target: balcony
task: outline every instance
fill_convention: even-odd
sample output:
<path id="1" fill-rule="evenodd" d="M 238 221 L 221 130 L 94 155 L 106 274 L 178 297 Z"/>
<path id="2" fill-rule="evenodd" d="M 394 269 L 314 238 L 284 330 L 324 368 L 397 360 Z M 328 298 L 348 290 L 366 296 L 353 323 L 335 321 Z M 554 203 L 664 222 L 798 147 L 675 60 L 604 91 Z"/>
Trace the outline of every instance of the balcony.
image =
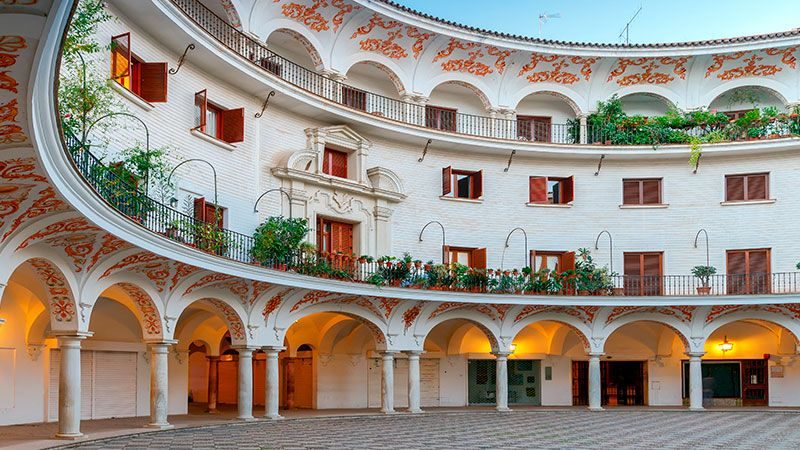
<path id="1" fill-rule="evenodd" d="M 688 120 L 674 120 L 670 117 L 649 118 L 634 116 L 621 123 L 598 120 L 583 121 L 576 118 L 565 123 L 544 123 L 527 120 L 525 116 L 510 118 L 480 116 L 394 99 L 336 81 L 299 65 L 270 50 L 260 42 L 236 29 L 196 0 L 169 0 L 185 15 L 222 45 L 253 64 L 270 77 L 276 77 L 311 94 L 349 109 L 378 118 L 411 126 L 453 134 L 517 142 L 543 143 L 559 145 L 636 146 L 654 146 L 679 144 L 696 146 L 700 143 L 716 143 L 780 138 L 800 135 L 800 116 L 796 113 L 764 118 L 744 125 L 703 119 L 698 121 L 695 113 L 687 113 Z"/>

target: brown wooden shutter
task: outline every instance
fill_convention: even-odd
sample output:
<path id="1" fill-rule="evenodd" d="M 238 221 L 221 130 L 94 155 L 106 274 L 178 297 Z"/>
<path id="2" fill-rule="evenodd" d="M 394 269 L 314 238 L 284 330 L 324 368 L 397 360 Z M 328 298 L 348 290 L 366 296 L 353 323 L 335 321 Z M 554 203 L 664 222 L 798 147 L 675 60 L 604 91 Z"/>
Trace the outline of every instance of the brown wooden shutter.
<path id="1" fill-rule="evenodd" d="M 471 266 L 476 269 L 486 269 L 487 263 L 487 255 L 486 248 L 480 248 L 472 250 L 470 257 L 471 261 Z"/>
<path id="2" fill-rule="evenodd" d="M 624 289 L 625 295 L 641 295 L 642 289 L 642 259 L 640 253 L 624 253 L 623 263 L 624 283 Z"/>
<path id="3" fill-rule="evenodd" d="M 207 111 L 208 107 L 207 96 L 207 90 L 203 89 L 205 90 L 200 91 L 195 94 L 195 103 L 199 110 L 199 122 L 197 125 L 196 129 L 205 132 L 206 126 Z"/>
<path id="4" fill-rule="evenodd" d="M 642 275 L 647 276 L 653 277 L 662 275 L 661 264 L 661 255 L 656 253 L 642 254 L 643 263 L 642 266 Z"/>
<path id="5" fill-rule="evenodd" d="M 130 33 L 129 32 L 111 37 L 111 78 L 126 87 L 130 89 L 131 61 Z"/>
<path id="6" fill-rule="evenodd" d="M 746 293 L 748 289 L 747 270 L 747 251 L 727 251 L 727 266 L 726 270 L 727 274 L 727 294 L 735 294 Z"/>
<path id="7" fill-rule="evenodd" d="M 445 245 L 442 247 L 443 257 L 443 264 L 449 264 L 450 262 L 450 246 Z"/>
<path id="8" fill-rule="evenodd" d="M 744 181 L 745 176 L 726 176 L 726 201 L 741 201 L 745 200 Z"/>
<path id="9" fill-rule="evenodd" d="M 335 176 L 343 178 L 348 178 L 348 157 L 347 153 L 339 151 L 331 150 L 326 149 L 329 155 L 330 170 L 329 174 Z"/>
<path id="10" fill-rule="evenodd" d="M 480 171 L 473 173 L 471 176 L 473 184 L 473 193 L 472 198 L 476 199 L 481 197 L 483 193 L 483 174 L 481 169 Z"/>
<path id="11" fill-rule="evenodd" d="M 226 142 L 233 143 L 242 142 L 244 139 L 244 108 L 240 108 L 236 109 L 226 110 L 222 112 L 222 130 L 221 139 Z"/>
<path id="12" fill-rule="evenodd" d="M 534 273 L 539 269 L 536 265 L 536 251 L 534 250 L 530 250 L 529 255 L 530 258 L 529 265 Z"/>
<path id="13" fill-rule="evenodd" d="M 325 219 L 321 217 L 318 217 L 317 220 L 316 238 L 317 250 L 320 252 L 326 252 L 325 231 Z"/>
<path id="14" fill-rule="evenodd" d="M 201 222 L 206 222 L 206 203 L 204 197 L 194 198 L 194 220 Z"/>
<path id="15" fill-rule="evenodd" d="M 767 174 L 756 174 L 746 176 L 747 193 L 746 200 L 760 200 L 768 198 L 768 183 Z"/>
<path id="16" fill-rule="evenodd" d="M 531 176 L 529 179 L 529 203 L 546 203 L 548 199 L 547 198 L 547 177 Z"/>
<path id="17" fill-rule="evenodd" d="M 452 166 L 447 167 L 442 169 L 442 195 L 449 195 L 452 191 Z"/>
<path id="18" fill-rule="evenodd" d="M 574 178 L 575 177 L 571 176 L 567 178 L 562 182 L 563 189 L 562 192 L 562 199 L 561 203 L 566 204 L 570 203 L 574 201 Z"/>
<path id="19" fill-rule="evenodd" d="M 660 180 L 643 180 L 642 183 L 642 204 L 661 204 L 661 184 Z"/>
<path id="20" fill-rule="evenodd" d="M 141 83 L 140 96 L 145 100 L 151 102 L 167 102 L 167 63 L 159 62 L 157 63 L 140 63 L 141 77 Z"/>
<path id="21" fill-rule="evenodd" d="M 750 250 L 748 253 L 748 262 L 749 294 L 764 294 L 770 292 L 771 285 L 769 253 L 769 249 L 761 249 L 757 250 Z"/>
<path id="22" fill-rule="evenodd" d="M 575 270 L 575 252 L 566 252 L 562 254 L 562 262 L 561 273 L 569 270 Z"/>
<path id="23" fill-rule="evenodd" d="M 623 204 L 628 205 L 635 205 L 640 204 L 640 188 L 641 184 L 639 180 L 623 180 Z"/>

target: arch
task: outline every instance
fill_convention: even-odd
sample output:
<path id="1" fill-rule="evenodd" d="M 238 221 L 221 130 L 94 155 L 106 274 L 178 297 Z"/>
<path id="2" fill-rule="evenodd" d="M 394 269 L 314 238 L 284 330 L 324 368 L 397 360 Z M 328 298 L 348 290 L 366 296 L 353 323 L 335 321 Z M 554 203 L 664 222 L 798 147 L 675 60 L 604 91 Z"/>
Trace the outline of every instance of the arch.
<path id="1" fill-rule="evenodd" d="M 330 303 L 322 303 L 303 308 L 299 310 L 290 311 L 285 316 L 276 318 L 276 338 L 280 343 L 286 338 L 289 327 L 279 328 L 277 324 L 293 324 L 297 321 L 314 314 L 319 313 L 329 313 L 342 315 L 359 322 L 365 326 L 370 332 L 375 340 L 377 349 L 385 350 L 390 343 L 384 325 L 381 321 L 378 316 L 370 317 L 371 314 L 366 314 L 367 310 L 353 304 L 347 303 L 336 303 L 334 309 Z"/>
<path id="2" fill-rule="evenodd" d="M 724 95 L 735 90 L 743 88 L 754 88 L 762 90 L 775 97 L 780 101 L 783 106 L 787 106 L 789 102 L 787 99 L 789 94 L 780 90 L 786 88 L 780 83 L 770 79 L 752 78 L 745 78 L 728 81 L 708 91 L 701 100 L 700 104 L 708 109 L 715 101 Z"/>
<path id="3" fill-rule="evenodd" d="M 773 312 L 760 310 L 745 310 L 728 313 L 718 317 L 705 325 L 702 335 L 705 343 L 713 333 L 722 327 L 731 323 L 739 321 L 758 320 L 774 324 L 789 332 L 793 336 L 796 345 L 800 346 L 800 321 L 777 312 Z"/>
<path id="4" fill-rule="evenodd" d="M 389 59 L 381 55 L 372 53 L 359 52 L 353 54 L 347 59 L 342 62 L 340 72 L 346 76 L 354 67 L 360 64 L 371 66 L 384 73 L 395 88 L 398 96 L 403 96 L 409 92 L 406 86 L 410 86 L 410 82 L 401 67 Z"/>
<path id="5" fill-rule="evenodd" d="M 264 42 L 268 43 L 269 39 L 276 33 L 283 33 L 291 37 L 302 45 L 306 53 L 312 62 L 315 70 L 320 71 L 324 70 L 328 67 L 319 49 L 324 48 L 323 44 L 303 26 L 298 23 L 287 20 L 277 20 L 272 22 L 268 30 L 263 30 L 259 34 L 264 37 Z M 280 56 L 287 57 L 285 54 Z"/>
<path id="6" fill-rule="evenodd" d="M 624 87 L 612 93 L 609 97 L 616 95 L 619 99 L 638 94 L 651 96 L 656 98 L 662 102 L 668 107 L 679 108 L 681 101 L 680 96 L 672 90 L 656 85 L 635 85 Z"/>
<path id="7" fill-rule="evenodd" d="M 187 311 L 194 306 L 198 306 L 202 309 L 205 309 L 218 317 L 225 323 L 231 335 L 233 345 L 247 345 L 248 340 L 247 331 L 244 318 L 247 314 L 242 314 L 239 310 L 231 305 L 230 302 L 214 297 L 201 296 L 200 298 L 188 300 L 182 303 L 186 306 L 180 307 L 180 312 L 177 316 L 176 326 L 175 330 L 177 331 L 177 326 L 184 317 Z"/>
<path id="8" fill-rule="evenodd" d="M 30 269 L 43 287 L 42 299 L 45 303 L 50 319 L 50 326 L 52 331 L 85 331 L 85 321 L 82 317 L 83 311 L 78 309 L 78 305 L 75 299 L 74 292 L 75 280 L 65 275 L 68 273 L 54 261 L 43 257 L 34 257 L 25 261 L 15 269 L 14 274 L 23 265 Z"/>
<path id="9" fill-rule="evenodd" d="M 654 323 L 665 327 L 673 331 L 681 341 L 686 352 L 692 351 L 689 338 L 690 332 L 687 326 L 676 319 L 671 321 L 668 316 L 661 318 L 652 317 L 645 314 L 629 314 L 614 321 L 603 329 L 602 334 L 604 336 L 603 347 L 604 351 L 610 337 L 621 328 L 636 323 Z"/>
<path id="10" fill-rule="evenodd" d="M 559 323 L 574 331 L 583 344 L 587 352 L 591 351 L 590 338 L 592 335 L 591 330 L 587 324 L 575 317 L 555 311 L 546 311 L 529 315 L 518 321 L 513 324 L 508 333 L 513 339 L 525 328 L 538 322 L 546 321 Z"/>
<path id="11" fill-rule="evenodd" d="M 546 94 L 551 95 L 560 99 L 567 103 L 577 116 L 589 113 L 585 108 L 588 102 L 585 98 L 573 90 L 560 85 L 546 83 L 541 84 L 527 85 L 517 91 L 509 97 L 507 103 L 512 109 L 517 110 L 520 104 L 528 97 L 535 94 Z"/>
<path id="12" fill-rule="evenodd" d="M 319 344 L 317 348 L 312 347 L 313 350 L 318 349 L 320 353 L 327 354 L 333 353 L 337 346 L 344 339 L 356 333 L 359 327 L 365 324 L 363 321 L 350 316 L 341 315 L 331 319 L 319 333 Z M 372 335 L 373 344 L 377 346 L 379 342 L 375 337 L 374 331 L 367 326 L 365 326 L 368 334 Z M 365 349 L 362 345 L 358 352 L 362 354 Z M 296 346 L 294 353 L 298 352 L 299 345 Z"/>
<path id="13" fill-rule="evenodd" d="M 426 322 L 421 330 L 415 330 L 415 335 L 420 337 L 419 341 L 423 347 L 425 342 L 433 330 L 435 328 L 443 323 L 458 320 L 462 320 L 479 329 L 487 337 L 492 352 L 507 351 L 509 343 L 501 347 L 501 340 L 496 325 L 490 321 L 488 317 L 474 311 L 455 310 L 435 316 L 435 318 Z"/>
<path id="14" fill-rule="evenodd" d="M 140 322 L 140 326 L 142 330 L 143 339 L 148 340 L 156 340 L 163 339 L 163 324 L 160 311 L 157 303 L 153 300 L 153 296 L 144 289 L 132 283 L 123 282 L 113 285 L 119 287 L 128 297 L 129 305 L 125 305 L 133 310 Z"/>
<path id="15" fill-rule="evenodd" d="M 483 105 L 484 109 L 489 110 L 494 108 L 486 93 L 492 90 L 484 83 L 469 79 L 456 73 L 448 73 L 433 78 L 423 92 L 424 97 L 430 97 L 438 87 L 449 84 L 459 86 L 467 89 L 476 95 Z"/>

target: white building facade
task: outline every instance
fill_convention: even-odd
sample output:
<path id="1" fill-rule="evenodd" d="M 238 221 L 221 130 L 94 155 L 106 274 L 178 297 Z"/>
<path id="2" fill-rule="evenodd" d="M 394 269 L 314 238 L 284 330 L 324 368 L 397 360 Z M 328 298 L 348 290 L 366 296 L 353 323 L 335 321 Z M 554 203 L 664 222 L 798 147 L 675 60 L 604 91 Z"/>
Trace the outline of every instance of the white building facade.
<path id="1" fill-rule="evenodd" d="M 61 128 L 56 94 L 62 39 L 72 13 L 72 2 L 37 2 L 0 9 L 0 238 L 2 298 L 0 309 L 0 425 L 59 421 L 61 438 L 79 438 L 82 419 L 147 416 L 151 427 L 169 428 L 168 414 L 186 414 L 193 403 L 209 411 L 235 404 L 242 419 L 279 416 L 284 409 L 380 408 L 385 411 L 493 404 L 501 411 L 521 405 L 606 407 L 635 405 L 684 406 L 695 410 L 720 406 L 800 407 L 798 357 L 800 329 L 800 250 L 793 222 L 800 200 L 794 191 L 800 168 L 797 108 L 800 103 L 800 31 L 693 43 L 623 46 L 544 41 L 471 29 L 431 18 L 384 1 L 338 0 L 109 0 L 106 9 L 114 19 L 101 23 L 94 39 L 109 47 L 89 57 L 87 65 L 107 78 L 120 109 L 145 123 L 151 148 L 168 148 L 176 192 L 151 196 L 160 206 L 140 216 L 119 208 L 88 167 L 112 162 L 127 143 L 144 140 L 139 120 L 94 132 L 93 140 L 107 142 L 100 163 L 73 149 Z M 514 268 L 569 270 L 587 247 L 598 266 L 608 266 L 610 285 L 591 293 L 579 287 L 502 293 L 479 289 L 431 289 L 410 280 L 378 287 L 363 281 L 381 266 L 357 258 L 412 255 L 410 270 L 429 280 L 427 263 L 460 262 L 499 280 Z M 778 114 L 727 138 L 678 143 L 613 142 L 592 118 L 599 104 L 617 99 L 628 116 L 654 117 L 698 111 L 726 113 L 732 122 L 754 109 Z M 312 230 L 306 239 L 355 274 L 350 281 L 255 264 L 248 250 L 254 229 L 270 216 L 306 217 Z M 220 223 L 230 242 L 224 250 L 208 251 L 196 235 L 176 240 L 165 217 L 202 219 L 211 203 L 223 208 Z M 111 63 L 120 51 L 151 75 L 128 74 L 137 87 L 117 76 Z M 697 266 L 714 266 L 709 293 L 691 270 Z M 683 127 L 702 138 L 705 126 Z"/>

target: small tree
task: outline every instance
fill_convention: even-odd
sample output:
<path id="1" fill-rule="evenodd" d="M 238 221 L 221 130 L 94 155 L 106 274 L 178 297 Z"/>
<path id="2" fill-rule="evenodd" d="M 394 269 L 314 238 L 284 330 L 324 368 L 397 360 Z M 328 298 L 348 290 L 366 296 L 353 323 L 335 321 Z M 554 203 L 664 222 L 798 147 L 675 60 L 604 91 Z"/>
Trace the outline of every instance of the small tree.
<path id="1" fill-rule="evenodd" d="M 692 274 L 699 279 L 704 287 L 707 287 L 709 283 L 710 277 L 716 273 L 716 268 L 712 266 L 699 265 L 692 268 Z"/>
<path id="2" fill-rule="evenodd" d="M 287 218 L 280 216 L 275 216 L 268 219 L 256 229 L 253 236 L 254 240 L 252 255 L 255 260 L 263 264 L 278 262 L 285 264 L 289 257 L 298 252 L 302 241 L 309 231 L 307 220 L 303 218 Z"/>

